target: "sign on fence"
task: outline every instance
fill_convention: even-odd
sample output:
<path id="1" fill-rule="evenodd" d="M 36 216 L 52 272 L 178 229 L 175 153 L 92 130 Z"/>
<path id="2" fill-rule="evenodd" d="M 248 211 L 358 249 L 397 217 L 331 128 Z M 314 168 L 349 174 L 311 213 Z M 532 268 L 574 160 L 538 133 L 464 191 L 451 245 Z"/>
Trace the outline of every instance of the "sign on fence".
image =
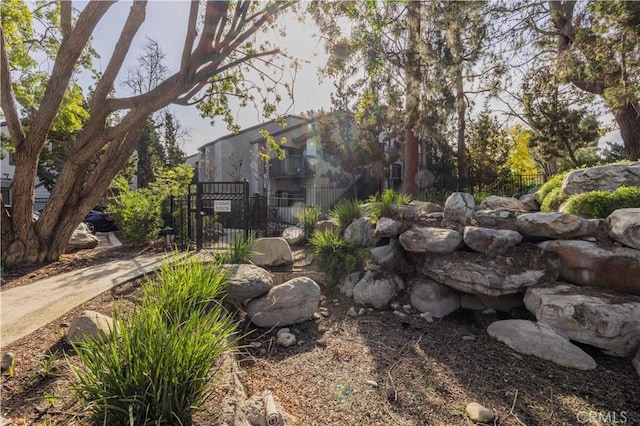
<path id="1" fill-rule="evenodd" d="M 217 212 L 231 212 L 231 200 L 215 200 L 214 203 L 214 211 Z"/>

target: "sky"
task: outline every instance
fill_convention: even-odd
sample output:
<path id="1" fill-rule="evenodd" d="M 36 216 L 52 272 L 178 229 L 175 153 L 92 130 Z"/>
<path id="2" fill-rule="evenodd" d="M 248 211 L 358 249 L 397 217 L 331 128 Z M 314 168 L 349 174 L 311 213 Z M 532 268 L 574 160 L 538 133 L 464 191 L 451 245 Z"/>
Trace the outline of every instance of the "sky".
<path id="1" fill-rule="evenodd" d="M 330 81 L 320 82 L 317 75 L 318 67 L 324 64 L 326 57 L 318 37 L 314 36 L 315 26 L 309 18 L 307 23 L 299 23 L 295 17 L 290 15 L 281 17 L 286 24 L 286 37 L 270 32 L 269 37 L 275 38 L 279 47 L 300 60 L 301 67 L 296 76 L 294 87 L 294 103 L 284 101 L 280 112 L 301 113 L 311 109 L 330 108 L 330 94 L 333 88 Z M 146 19 L 134 41 L 120 75 L 126 75 L 126 70 L 132 67 L 148 37 L 157 41 L 166 57 L 166 64 L 171 72 L 177 71 L 187 26 L 189 7 L 189 1 L 174 0 L 168 1 L 153 0 L 148 3 Z M 188 107 L 172 105 L 171 109 L 182 124 L 190 130 L 190 137 L 183 149 L 187 155 L 196 154 L 198 147 L 229 133 L 224 122 L 219 118 L 212 127 L 209 119 L 201 118 L 195 106 Z M 98 70 L 103 70 L 107 65 L 132 3 L 127 1 L 121 1 L 111 7 L 94 32 L 94 47 L 101 58 L 95 61 L 95 65 Z M 235 107 L 233 111 L 237 122 L 241 127 L 250 127 L 263 121 L 253 106 L 242 109 Z M 124 95 L 128 94 L 125 88 L 117 88 L 116 95 Z"/>

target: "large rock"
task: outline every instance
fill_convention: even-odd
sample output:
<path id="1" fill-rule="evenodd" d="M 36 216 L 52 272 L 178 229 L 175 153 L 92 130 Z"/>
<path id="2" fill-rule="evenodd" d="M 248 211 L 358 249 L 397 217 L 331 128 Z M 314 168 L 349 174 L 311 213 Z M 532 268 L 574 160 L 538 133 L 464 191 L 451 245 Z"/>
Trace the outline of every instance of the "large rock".
<path id="1" fill-rule="evenodd" d="M 595 190 L 612 191 L 622 186 L 640 186 L 640 162 L 631 162 L 627 163 L 613 164 L 573 171 L 569 173 L 564 177 L 562 185 L 562 191 L 568 195 L 578 194 Z"/>
<path id="2" fill-rule="evenodd" d="M 540 213 L 527 213 L 519 215 L 516 222 L 517 230 L 527 239 L 533 240 L 550 239 L 572 239 L 581 237 L 596 236 L 600 221 L 596 220 L 585 219 L 575 215 L 559 213 Z"/>
<path id="3" fill-rule="evenodd" d="M 525 211 L 523 203 L 519 200 L 515 198 L 490 195 L 483 200 L 480 204 L 478 208 L 480 210 L 495 210 L 497 209 L 513 211 Z"/>
<path id="4" fill-rule="evenodd" d="M 449 196 L 445 203 L 443 214 L 443 222 L 442 226 L 448 228 L 455 229 L 462 233 L 464 226 L 469 225 L 474 215 L 475 207 L 475 202 L 472 195 L 467 193 L 455 192 Z"/>
<path id="5" fill-rule="evenodd" d="M 517 218 L 519 214 L 518 212 L 498 209 L 499 210 L 479 210 L 475 212 L 475 218 L 479 227 L 507 230 L 517 230 Z"/>
<path id="6" fill-rule="evenodd" d="M 476 293 L 494 296 L 523 292 L 527 287 L 555 282 L 558 275 L 558 262 L 556 256 L 545 252 L 537 247 L 529 245 L 520 245 L 515 248 L 513 256 L 488 259 L 483 254 L 459 251 L 449 256 L 424 256 L 424 261 L 420 270 L 422 274 L 454 289 L 468 293 Z"/>
<path id="7" fill-rule="evenodd" d="M 77 344 L 89 339 L 96 340 L 103 340 L 113 332 L 116 327 L 112 318 L 95 311 L 85 310 L 77 317 L 72 321 L 69 327 L 66 338 L 70 344 Z"/>
<path id="8" fill-rule="evenodd" d="M 413 269 L 413 263 L 404 258 L 403 251 L 398 246 L 398 242 L 397 238 L 391 238 L 388 244 L 370 249 L 370 252 L 374 261 L 384 269 L 389 271 L 393 270 L 400 273 L 410 273 Z"/>
<path id="9" fill-rule="evenodd" d="M 640 297 L 624 295 L 610 291 L 564 284 L 554 285 L 530 288 L 526 291 L 524 301 L 528 310 L 534 313 L 539 322 L 547 324 L 575 341 L 592 345 L 602 349 L 609 354 L 616 356 L 626 356 L 632 354 L 640 344 Z"/>
<path id="10" fill-rule="evenodd" d="M 73 233 L 71 237 L 65 250 L 67 252 L 71 252 L 76 250 L 85 249 L 92 249 L 98 246 L 99 242 L 98 238 L 94 235 L 87 231 L 76 229 Z"/>
<path id="11" fill-rule="evenodd" d="M 250 259 L 256 266 L 266 267 L 289 266 L 293 264 L 293 256 L 289 245 L 286 240 L 280 237 L 275 237 L 271 238 L 260 238 L 256 240 Z"/>
<path id="12" fill-rule="evenodd" d="M 522 235 L 515 231 L 507 230 L 499 230 L 467 226 L 464 229 L 463 238 L 466 245 L 473 250 L 482 253 L 495 257 L 496 255 L 508 253 L 518 244 L 522 241 Z"/>
<path id="13" fill-rule="evenodd" d="M 363 247 L 375 246 L 376 239 L 375 234 L 375 228 L 370 217 L 365 216 L 354 221 L 344 230 L 344 240 L 348 243 Z"/>
<path id="14" fill-rule="evenodd" d="M 460 308 L 460 302 L 458 293 L 449 287 L 443 285 L 428 279 L 414 279 L 409 283 L 410 291 L 410 299 L 412 307 L 421 312 L 426 312 L 430 313 L 432 317 L 441 318 L 455 311 Z"/>
<path id="15" fill-rule="evenodd" d="M 609 236 L 615 240 L 626 246 L 637 249 L 640 249 L 640 208 L 627 208 L 616 210 L 608 216 L 606 220 L 609 231 Z"/>
<path id="16" fill-rule="evenodd" d="M 224 269 L 227 275 L 226 280 L 226 287 L 227 295 L 225 300 L 236 306 L 240 306 L 250 299 L 261 296 L 270 290 L 273 284 L 273 277 L 271 273 L 260 267 L 248 264 L 235 264 L 231 265 L 224 265 Z"/>
<path id="17" fill-rule="evenodd" d="M 282 238 L 290 245 L 297 245 L 303 243 L 305 238 L 305 234 L 304 230 L 296 226 L 292 227 L 289 227 L 283 230 L 282 234 Z"/>
<path id="18" fill-rule="evenodd" d="M 374 235 L 379 238 L 394 237 L 400 235 L 406 228 L 403 222 L 397 221 L 393 219 L 386 217 L 382 217 L 377 220 Z"/>
<path id="19" fill-rule="evenodd" d="M 634 249 L 618 247 L 604 248 L 592 242 L 576 240 L 570 240 L 564 241 L 558 240 L 556 241 L 547 241 L 537 244 L 543 249 L 557 254 L 560 258 L 559 278 L 563 281 L 573 284 L 608 288 L 617 291 L 632 294 L 640 295 L 640 251 Z"/>
<path id="20" fill-rule="evenodd" d="M 249 302 L 246 310 L 247 316 L 257 327 L 268 328 L 296 324 L 310 319 L 319 306 L 321 293 L 320 288 L 314 281 L 307 277 L 298 277 L 270 289 L 268 293 Z"/>
<path id="21" fill-rule="evenodd" d="M 452 253 L 461 246 L 463 238 L 460 233 L 452 229 L 436 228 L 429 228 L 422 227 L 409 230 L 401 234 L 399 238 L 400 243 L 406 251 L 417 253 L 424 253 L 439 254 L 443 255 Z"/>
<path id="22" fill-rule="evenodd" d="M 353 289 L 353 297 L 355 302 L 362 305 L 372 306 L 379 309 L 387 306 L 392 299 L 399 295 L 400 291 L 404 289 L 404 284 L 401 278 L 394 274 L 385 274 L 381 275 L 377 272 L 371 271 L 367 271 L 362 279 L 358 281 Z"/>
<path id="23" fill-rule="evenodd" d="M 489 325 L 487 333 L 517 352 L 527 355 L 532 355 L 555 363 L 562 366 L 583 370 L 591 370 L 597 368 L 594 359 L 577 346 L 573 344 L 558 334 L 548 325 L 525 320 L 513 319 L 511 320 L 497 321 Z"/>

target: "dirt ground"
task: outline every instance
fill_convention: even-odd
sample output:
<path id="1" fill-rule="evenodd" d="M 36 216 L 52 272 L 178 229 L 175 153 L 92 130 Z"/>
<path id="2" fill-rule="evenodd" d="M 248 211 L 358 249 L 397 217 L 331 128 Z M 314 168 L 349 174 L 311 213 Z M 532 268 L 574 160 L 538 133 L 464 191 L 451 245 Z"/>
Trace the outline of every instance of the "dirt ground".
<path id="1" fill-rule="evenodd" d="M 321 306 L 327 309 L 308 322 L 289 327 L 298 340 L 297 346 L 286 348 L 275 345 L 276 330 L 255 329 L 245 321 L 240 323 L 241 331 L 248 333 L 238 357 L 244 383 L 250 396 L 269 389 L 286 412 L 296 417 L 304 425 L 472 425 L 463 412 L 469 402 L 478 402 L 495 412 L 494 425 L 640 425 L 640 381 L 629 360 L 605 356 L 594 348 L 583 347 L 598 363 L 597 369 L 588 372 L 564 368 L 536 358 L 517 354 L 486 334 L 486 327 L 496 317 L 462 311 L 430 324 L 414 313 L 401 316 L 388 311 L 373 311 L 354 319 L 346 315 L 351 303 L 338 293 L 325 290 Z M 120 286 L 90 301 L 4 349 L 16 353 L 14 376 L 4 372 L 0 382 L 2 397 L 1 415 L 16 425 L 92 425 L 91 421 L 74 401 L 68 384 L 73 378 L 70 367 L 77 364 L 77 358 L 63 337 L 69 324 L 81 310 L 90 309 L 111 315 L 113 299 L 126 309 L 140 298 L 140 280 Z M 45 267 L 5 273 L 2 290 L 49 275 L 136 253 L 136 249 L 120 248 L 77 254 Z M 218 410 L 226 389 L 216 381 L 212 384 L 216 390 L 194 422 L 198 425 L 215 425 Z"/>

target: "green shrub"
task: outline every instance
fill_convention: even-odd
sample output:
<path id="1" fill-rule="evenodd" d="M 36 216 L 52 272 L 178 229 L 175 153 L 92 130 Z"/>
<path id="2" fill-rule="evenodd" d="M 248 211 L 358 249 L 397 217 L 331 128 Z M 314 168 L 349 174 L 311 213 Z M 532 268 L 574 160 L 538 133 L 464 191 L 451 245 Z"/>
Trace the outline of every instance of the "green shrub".
<path id="1" fill-rule="evenodd" d="M 342 200 L 337 203 L 329 213 L 329 218 L 338 223 L 340 235 L 354 220 L 360 218 L 362 213 L 360 203 L 356 200 L 349 199 L 347 200 Z"/>
<path id="2" fill-rule="evenodd" d="M 369 213 L 373 220 L 377 220 L 381 217 L 393 217 L 393 205 L 408 205 L 412 200 L 411 195 L 400 192 L 397 192 L 389 188 L 380 195 L 378 194 L 372 196 L 367 200 L 369 204 Z"/>
<path id="3" fill-rule="evenodd" d="M 152 183 L 146 188 L 131 190 L 127 181 L 122 177 L 114 178 L 113 185 L 117 191 L 117 195 L 111 199 L 112 203 L 107 210 L 109 214 L 113 216 L 115 222 L 123 233 L 124 238 L 134 243 L 143 243 L 157 239 L 163 226 L 162 213 L 162 205 L 164 200 L 171 195 L 178 195 L 192 179 L 193 169 L 188 166 L 179 166 L 173 169 L 158 172 L 156 181 Z"/>
<path id="4" fill-rule="evenodd" d="M 568 196 L 564 194 L 561 187 L 556 187 L 551 190 L 545 197 L 542 201 L 540 209 L 541 212 L 554 212 L 558 210 L 560 206 L 564 201 L 568 199 Z"/>
<path id="5" fill-rule="evenodd" d="M 307 207 L 299 213 L 298 218 L 299 222 L 303 228 L 306 238 L 310 237 L 315 225 L 319 220 L 322 212 L 319 207 Z"/>
<path id="6" fill-rule="evenodd" d="M 339 232 L 336 230 L 328 229 L 314 232 L 309 241 L 313 248 L 316 259 L 322 271 L 326 273 L 329 287 L 334 287 L 340 280 L 358 269 L 360 265 L 366 256 L 366 251 L 351 244 L 346 243 Z"/>
<path id="7" fill-rule="evenodd" d="M 557 174 L 549 178 L 540 188 L 536 193 L 537 196 L 541 203 L 542 203 L 549 193 L 558 188 L 561 188 L 564 177 L 567 173 L 563 173 Z"/>
<path id="8" fill-rule="evenodd" d="M 210 303 L 223 295 L 223 275 L 217 268 L 207 273 L 200 260 L 190 259 L 178 262 L 173 266 L 166 265 L 159 275 L 159 284 L 147 282 L 142 302 L 126 319 L 114 307 L 114 321 L 118 333 L 111 333 L 104 341 L 90 340 L 73 345 L 82 363 L 75 371 L 77 379 L 73 386 L 79 400 L 99 424 L 190 424 L 192 416 L 207 396 L 207 384 L 213 379 L 211 368 L 217 358 L 238 343 L 233 337 L 236 326 L 231 316 L 217 303 Z M 181 289 L 182 285 L 189 290 Z"/>
<path id="9" fill-rule="evenodd" d="M 571 196 L 566 206 L 566 212 L 588 218 L 606 218 L 614 211 L 621 208 L 629 208 L 640 207 L 640 186 L 635 186 L 631 187 L 621 187 L 613 191 L 595 191 Z"/>

